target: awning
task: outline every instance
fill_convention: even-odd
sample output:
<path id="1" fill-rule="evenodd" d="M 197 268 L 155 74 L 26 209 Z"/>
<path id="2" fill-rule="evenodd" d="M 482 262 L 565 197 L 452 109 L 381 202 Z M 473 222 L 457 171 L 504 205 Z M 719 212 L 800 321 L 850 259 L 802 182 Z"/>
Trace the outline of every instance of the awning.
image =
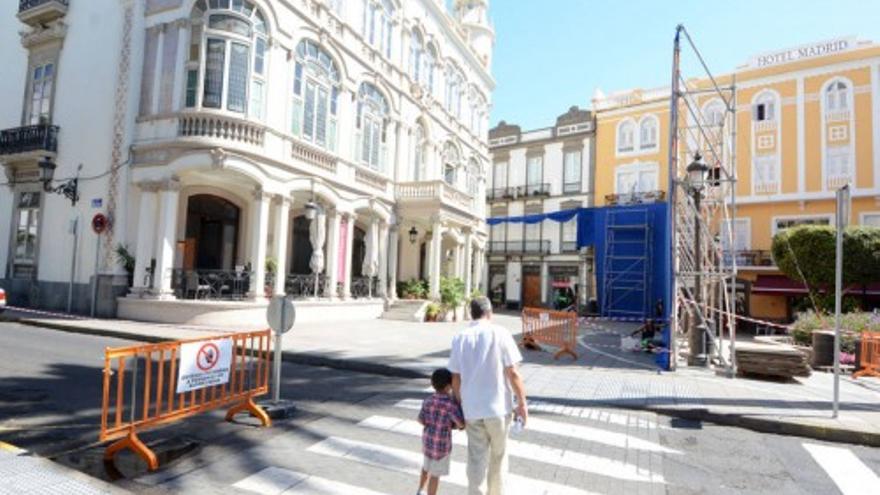
<path id="1" fill-rule="evenodd" d="M 751 291 L 754 294 L 781 295 L 788 296 L 807 295 L 807 289 L 803 283 L 791 279 L 783 275 L 758 275 L 757 280 L 752 284 Z M 846 293 L 850 295 L 859 295 L 863 294 L 872 295 L 880 295 L 880 283 L 874 283 L 868 285 L 863 292 L 862 287 L 851 287 Z"/>

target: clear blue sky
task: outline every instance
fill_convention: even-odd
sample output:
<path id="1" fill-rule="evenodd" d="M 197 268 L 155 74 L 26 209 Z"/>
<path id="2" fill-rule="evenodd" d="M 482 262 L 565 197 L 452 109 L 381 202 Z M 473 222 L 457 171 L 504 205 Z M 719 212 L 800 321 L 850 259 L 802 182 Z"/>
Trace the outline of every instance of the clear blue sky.
<path id="1" fill-rule="evenodd" d="M 588 107 L 595 87 L 607 92 L 637 87 L 650 88 L 669 84 L 674 30 L 678 23 L 685 24 L 714 73 L 728 72 L 757 54 L 820 40 L 853 35 L 880 43 L 880 0 L 592 0 L 490 0 L 490 14 L 497 29 L 493 73 L 497 82 L 491 126 L 502 120 L 520 125 L 526 130 L 554 125 L 556 117 L 573 105 Z"/>

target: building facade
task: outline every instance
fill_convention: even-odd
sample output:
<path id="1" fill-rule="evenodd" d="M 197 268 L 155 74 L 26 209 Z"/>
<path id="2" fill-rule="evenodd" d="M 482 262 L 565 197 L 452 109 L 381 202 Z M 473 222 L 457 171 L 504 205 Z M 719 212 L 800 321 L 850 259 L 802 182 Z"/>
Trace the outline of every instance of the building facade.
<path id="1" fill-rule="evenodd" d="M 502 122 L 489 132 L 489 144 L 492 157 L 491 184 L 487 192 L 488 216 L 503 217 L 537 214 L 590 206 L 594 205 L 593 180 L 595 172 L 595 134 L 593 117 L 590 111 L 572 107 L 568 112 L 558 117 L 554 127 L 521 132 L 520 127 Z M 562 224 L 547 220 L 535 224 L 503 223 L 489 227 L 488 268 L 488 291 L 494 302 L 512 309 L 524 307 L 561 306 L 572 296 L 578 296 L 582 305 L 592 294 L 592 257 L 590 252 L 577 249 L 577 223 L 574 219 Z"/>
<path id="2" fill-rule="evenodd" d="M 779 273 L 769 252 L 774 234 L 783 229 L 802 224 L 834 224 L 834 190 L 845 184 L 853 185 L 850 225 L 880 225 L 880 45 L 851 38 L 840 38 L 759 55 L 734 71 L 717 77 L 718 85 L 736 87 L 736 214 L 732 219 L 742 310 L 756 318 L 789 319 L 793 310 L 792 299 L 804 294 L 802 289 Z M 597 91 L 593 101 L 597 124 L 597 158 L 596 195 L 598 205 L 662 199 L 668 188 L 668 161 L 670 96 L 668 87 L 654 90 L 628 90 L 605 95 Z M 723 102 L 708 94 L 694 97 L 706 123 L 717 127 L 725 113 Z M 688 81 L 696 87 L 709 85 L 709 81 Z"/>
<path id="3" fill-rule="evenodd" d="M 265 307 L 265 296 L 286 293 L 310 299 L 317 308 L 348 303 L 354 310 L 339 315 L 378 316 L 385 299 L 395 299 L 398 280 L 427 279 L 432 297 L 438 297 L 441 275 L 461 277 L 468 287 L 479 287 L 488 236 L 484 221 L 486 178 L 491 163 L 485 134 L 494 82 L 490 70 L 494 37 L 486 0 L 456 1 L 451 12 L 442 0 L 301 0 L 23 0 L 7 3 L 0 14 L 5 74 L 0 89 L 12 96 L 0 108 L 0 158 L 8 181 L 0 192 L 0 267 L 13 304 L 83 311 L 92 303 L 100 314 L 196 322 L 204 315 L 251 315 Z M 78 176 L 79 202 L 48 192 L 39 179 L 40 163 L 48 158 L 57 165 L 54 185 Z M 96 212 L 111 218 L 111 229 L 97 237 L 86 225 Z M 117 259 L 119 245 L 131 254 L 129 274 Z"/>

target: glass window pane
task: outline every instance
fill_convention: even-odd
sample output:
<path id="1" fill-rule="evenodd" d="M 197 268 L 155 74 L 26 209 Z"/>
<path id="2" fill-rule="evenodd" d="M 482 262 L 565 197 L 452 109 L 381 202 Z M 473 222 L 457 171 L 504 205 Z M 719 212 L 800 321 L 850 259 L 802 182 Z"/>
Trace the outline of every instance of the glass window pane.
<path id="1" fill-rule="evenodd" d="M 258 119 L 262 119 L 263 115 L 263 82 L 255 80 L 252 82 L 251 93 L 250 111 L 252 116 Z"/>
<path id="2" fill-rule="evenodd" d="M 370 122 L 370 127 L 372 127 L 372 135 L 370 162 L 373 167 L 374 168 L 378 167 L 379 163 L 380 143 L 380 139 L 381 133 L 380 126 L 381 124 L 377 122 Z"/>
<path id="3" fill-rule="evenodd" d="M 291 131 L 295 135 L 300 137 L 302 129 L 303 107 L 302 99 L 295 98 L 293 102 L 293 112 L 292 110 L 293 118 Z"/>
<path id="4" fill-rule="evenodd" d="M 209 108 L 220 108 L 223 89 L 223 74 L 225 59 L 226 42 L 223 40 L 209 39 L 207 43 L 206 59 L 204 83 L 203 106 Z"/>
<path id="5" fill-rule="evenodd" d="M 254 72 L 261 75 L 265 73 L 264 72 L 266 43 L 265 39 L 259 38 L 256 40 L 255 49 Z"/>
<path id="6" fill-rule="evenodd" d="M 189 70 L 187 73 L 186 99 L 185 103 L 186 107 L 196 107 L 196 95 L 198 79 L 198 70 Z"/>
<path id="7" fill-rule="evenodd" d="M 319 87 L 317 95 L 316 110 L 316 143 L 322 146 L 326 144 L 326 134 L 328 102 L 328 94 L 325 88 Z"/>
<path id="8" fill-rule="evenodd" d="M 370 155 L 370 144 L 372 141 L 370 135 L 373 129 L 368 125 L 364 125 L 362 133 L 361 155 L 360 159 L 364 162 L 368 164 Z"/>
<path id="9" fill-rule="evenodd" d="M 298 95 L 302 95 L 302 82 L 303 68 L 302 64 L 298 62 L 295 66 L 294 94 Z"/>
<path id="10" fill-rule="evenodd" d="M 246 108 L 247 98 L 248 71 L 249 57 L 249 46 L 238 43 L 232 43 L 231 48 L 228 80 L 229 88 L 227 98 L 227 109 L 231 111 L 240 112 L 244 112 Z"/>
<path id="11" fill-rule="evenodd" d="M 225 31 L 247 37 L 251 37 L 251 27 L 249 23 L 237 17 L 228 15 L 211 15 L 209 19 L 209 28 L 219 30 Z"/>
<path id="12" fill-rule="evenodd" d="M 307 81 L 305 90 L 303 135 L 310 140 L 313 138 L 314 134 L 315 104 L 316 92 L 316 88 L 314 84 Z"/>

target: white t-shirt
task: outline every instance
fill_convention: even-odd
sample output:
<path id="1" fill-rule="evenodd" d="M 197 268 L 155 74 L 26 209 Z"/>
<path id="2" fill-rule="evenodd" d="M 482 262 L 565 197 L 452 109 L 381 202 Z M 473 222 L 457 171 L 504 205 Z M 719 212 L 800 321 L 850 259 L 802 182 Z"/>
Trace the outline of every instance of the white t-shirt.
<path id="1" fill-rule="evenodd" d="M 509 330 L 485 320 L 479 320 L 453 337 L 448 368 L 451 372 L 461 374 L 461 397 L 465 420 L 473 420 L 506 416 L 513 411 L 512 391 L 504 373 L 504 369 L 522 361 L 522 356 Z"/>

